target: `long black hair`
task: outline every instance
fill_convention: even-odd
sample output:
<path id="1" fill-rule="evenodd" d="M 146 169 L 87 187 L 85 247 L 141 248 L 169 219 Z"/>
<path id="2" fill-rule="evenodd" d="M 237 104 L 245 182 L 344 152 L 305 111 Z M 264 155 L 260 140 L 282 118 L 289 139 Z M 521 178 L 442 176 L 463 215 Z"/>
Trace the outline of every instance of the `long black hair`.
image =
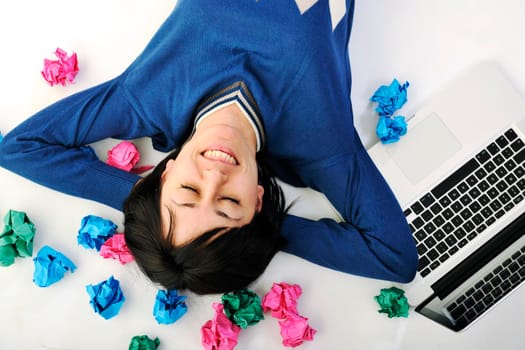
<path id="1" fill-rule="evenodd" d="M 284 246 L 285 240 L 280 233 L 280 226 L 286 212 L 283 191 L 269 173 L 264 161 L 264 154 L 257 154 L 258 173 L 258 182 L 264 189 L 262 208 L 247 225 L 225 231 L 219 227 L 203 233 L 195 239 L 181 246 L 173 246 L 170 235 L 164 235 L 161 217 L 160 197 L 162 185 L 161 177 L 168 160 L 177 158 L 179 151 L 175 150 L 158 164 L 152 172 L 137 183 L 124 203 L 124 221 L 126 242 L 138 265 L 150 280 L 168 289 L 190 290 L 198 294 L 223 293 L 247 287 L 262 274 L 274 255 Z"/>

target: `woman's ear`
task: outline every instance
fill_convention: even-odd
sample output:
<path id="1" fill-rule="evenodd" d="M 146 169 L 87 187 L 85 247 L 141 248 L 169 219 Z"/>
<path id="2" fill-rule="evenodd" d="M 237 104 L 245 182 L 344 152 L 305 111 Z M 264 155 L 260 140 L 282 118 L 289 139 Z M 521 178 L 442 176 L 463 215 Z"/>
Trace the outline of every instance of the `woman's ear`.
<path id="1" fill-rule="evenodd" d="M 166 163 L 165 168 L 162 173 L 161 177 L 161 181 L 163 182 L 167 173 L 171 168 L 173 165 L 174 161 L 173 159 L 169 159 Z"/>
<path id="2" fill-rule="evenodd" d="M 256 212 L 259 213 L 261 211 L 263 203 L 264 188 L 260 185 L 258 185 L 257 190 L 257 197 L 256 208 Z"/>

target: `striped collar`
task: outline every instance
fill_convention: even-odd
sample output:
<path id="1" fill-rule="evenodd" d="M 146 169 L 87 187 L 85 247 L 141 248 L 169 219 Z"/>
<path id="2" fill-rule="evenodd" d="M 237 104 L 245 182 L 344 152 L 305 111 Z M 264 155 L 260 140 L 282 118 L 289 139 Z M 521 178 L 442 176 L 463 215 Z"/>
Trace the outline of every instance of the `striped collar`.
<path id="1" fill-rule="evenodd" d="M 235 103 L 240 107 L 240 109 L 248 120 L 254 131 L 256 136 L 257 146 L 257 151 L 260 151 L 264 147 L 265 139 L 264 130 L 258 107 L 256 103 L 244 82 L 239 81 L 221 90 L 205 100 L 198 106 L 196 111 L 193 132 L 202 120 L 215 111 L 220 108 L 230 104 Z"/>

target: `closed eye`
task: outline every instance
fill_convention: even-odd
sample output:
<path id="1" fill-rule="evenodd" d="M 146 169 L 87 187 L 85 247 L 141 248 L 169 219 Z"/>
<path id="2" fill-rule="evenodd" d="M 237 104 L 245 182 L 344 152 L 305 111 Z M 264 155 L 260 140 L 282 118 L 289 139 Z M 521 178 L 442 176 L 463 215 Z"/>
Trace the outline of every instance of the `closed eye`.
<path id="1" fill-rule="evenodd" d="M 223 197 L 220 199 L 225 200 L 226 200 L 238 205 L 240 204 L 240 201 L 234 198 L 230 197 Z"/>
<path id="2" fill-rule="evenodd" d="M 188 190 L 197 194 L 199 193 L 197 189 L 189 185 L 181 184 L 180 188 L 181 187 L 183 189 Z"/>

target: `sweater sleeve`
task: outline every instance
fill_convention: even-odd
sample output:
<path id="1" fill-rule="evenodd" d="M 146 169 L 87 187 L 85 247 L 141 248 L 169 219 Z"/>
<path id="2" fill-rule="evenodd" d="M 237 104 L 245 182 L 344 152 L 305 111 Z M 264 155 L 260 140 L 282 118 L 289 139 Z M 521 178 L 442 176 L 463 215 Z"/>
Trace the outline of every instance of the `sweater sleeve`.
<path id="1" fill-rule="evenodd" d="M 38 112 L 8 133 L 0 144 L 0 166 L 40 184 L 68 194 L 101 202 L 118 210 L 122 209 L 123 201 L 139 177 L 134 174 L 109 166 L 99 159 L 84 146 L 106 138 L 131 139 L 154 134 L 134 110 L 127 99 L 117 78 L 63 99 Z"/>
<path id="2" fill-rule="evenodd" d="M 315 221 L 295 216 L 288 215 L 284 221 L 283 232 L 289 243 L 285 250 L 315 263 L 337 270 L 362 276 L 406 283 L 412 280 L 416 272 L 418 259 L 414 241 L 401 209 L 392 192 L 369 157 L 365 149 L 334 159 L 329 159 L 320 166 L 308 166 L 302 172 L 307 183 L 315 184 L 316 189 L 324 193 L 333 205 L 337 208 L 344 218 L 343 223 L 328 219 Z"/>

